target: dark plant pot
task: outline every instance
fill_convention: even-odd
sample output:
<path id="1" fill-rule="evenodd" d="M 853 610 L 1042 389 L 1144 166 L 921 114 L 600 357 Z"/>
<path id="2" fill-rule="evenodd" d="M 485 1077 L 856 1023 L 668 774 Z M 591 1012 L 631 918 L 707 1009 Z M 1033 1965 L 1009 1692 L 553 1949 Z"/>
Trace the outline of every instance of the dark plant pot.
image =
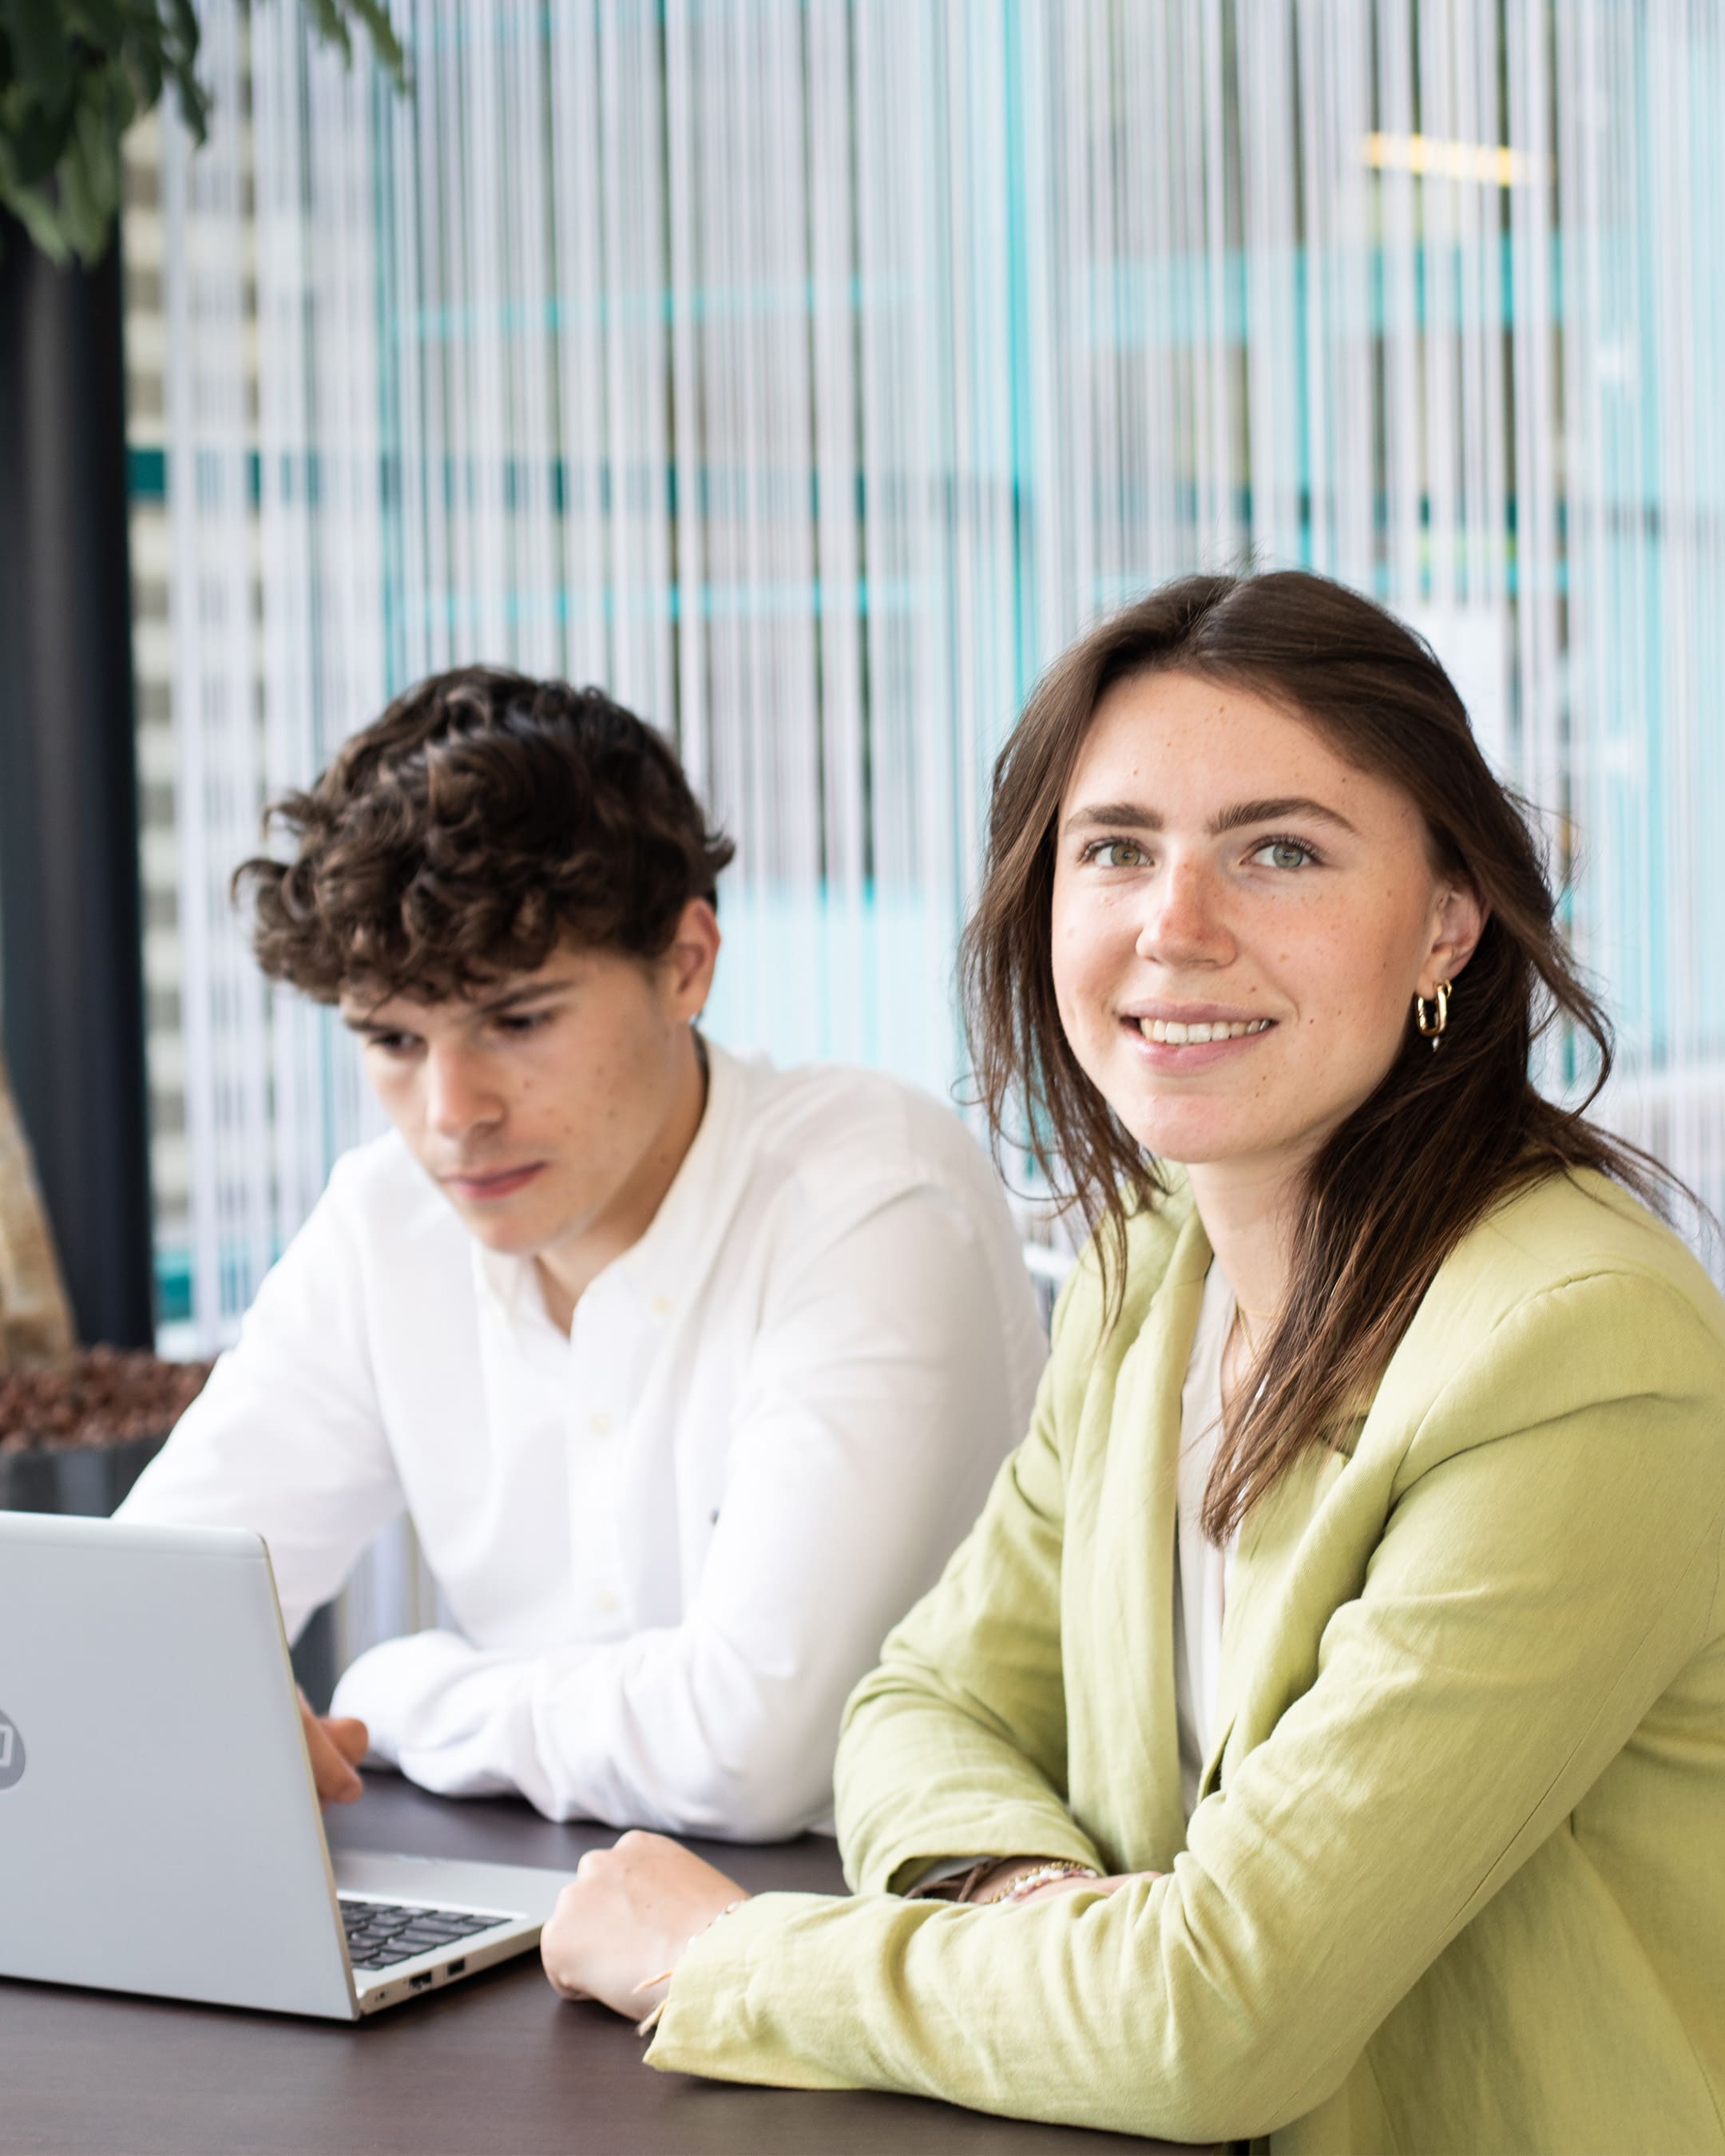
<path id="1" fill-rule="evenodd" d="M 165 1432 L 107 1444 L 61 1445 L 0 1451 L 0 1509 L 104 1517 L 112 1514 L 165 1441 Z"/>
<path id="2" fill-rule="evenodd" d="M 0 1451 L 0 1509 L 106 1517 L 116 1510 L 167 1440 L 163 1433 L 103 1444 L 64 1445 Z M 326 1604 L 310 1618 L 291 1653 L 295 1678 L 312 1704 L 320 1712 L 326 1709 L 336 1678 L 334 1605 Z"/>

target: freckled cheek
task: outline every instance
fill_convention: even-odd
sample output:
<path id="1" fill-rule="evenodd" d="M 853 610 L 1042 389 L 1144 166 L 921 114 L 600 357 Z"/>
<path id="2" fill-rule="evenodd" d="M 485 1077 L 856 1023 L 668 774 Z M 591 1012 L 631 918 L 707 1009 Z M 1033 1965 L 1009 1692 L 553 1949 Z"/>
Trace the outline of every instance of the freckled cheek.
<path id="1" fill-rule="evenodd" d="M 1057 1009 L 1068 1036 L 1095 1033 L 1109 1024 L 1109 1005 L 1117 971 L 1092 945 L 1076 939 L 1056 945 L 1052 969 Z"/>
<path id="2" fill-rule="evenodd" d="M 1054 919 L 1054 961 L 1056 970 L 1091 991 L 1108 993 L 1133 960 L 1139 929 L 1138 916 L 1117 899 L 1099 896 L 1087 903 L 1074 903 L 1064 910 L 1057 909 Z"/>
<path id="3" fill-rule="evenodd" d="M 1363 1076 L 1394 1057 L 1400 1015 L 1397 952 L 1388 937 L 1359 933 L 1360 923 L 1352 920 L 1318 936 L 1285 955 L 1285 982 L 1296 995 L 1302 1020 L 1292 1045 L 1296 1045 L 1307 1085 L 1317 1093 L 1355 1091 Z"/>
<path id="4" fill-rule="evenodd" d="M 1276 963 L 1308 1023 L 1351 1029 L 1368 1017 L 1378 997 L 1378 978 L 1383 961 L 1376 942 L 1362 940 L 1356 922 L 1350 921 L 1329 925 L 1313 924 L 1312 933 L 1278 952 Z"/>
<path id="5" fill-rule="evenodd" d="M 1081 956 L 1083 922 L 1077 909 L 1057 895 L 1050 915 L 1050 957 L 1057 974 L 1064 968 L 1069 971 Z"/>

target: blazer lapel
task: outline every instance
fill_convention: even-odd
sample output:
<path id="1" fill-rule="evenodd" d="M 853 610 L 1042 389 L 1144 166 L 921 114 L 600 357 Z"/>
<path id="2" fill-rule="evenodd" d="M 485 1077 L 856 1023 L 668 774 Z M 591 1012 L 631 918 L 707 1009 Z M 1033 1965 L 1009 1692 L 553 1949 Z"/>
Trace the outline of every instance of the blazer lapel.
<path id="1" fill-rule="evenodd" d="M 1087 1749 L 1097 1777 L 1091 1784 L 1090 1811 L 1120 1869 L 1163 1868 L 1184 1845 L 1184 1817 L 1180 1795 L 1173 1643 L 1173 1578 L 1181 1396 L 1211 1251 L 1194 1209 L 1183 1224 L 1138 1334 L 1123 1361 L 1113 1398 L 1105 1464 L 1092 1528 L 1101 1554 L 1091 1559 L 1090 1652 L 1130 1678 L 1129 1701 L 1138 1741 L 1128 1746 L 1113 1714 Z"/>
<path id="2" fill-rule="evenodd" d="M 1237 1729 L 1246 1748 L 1260 1740 L 1291 1699 L 1311 1683 L 1309 1640 L 1289 1603 L 1297 1597 L 1297 1558 L 1305 1537 L 1348 1461 L 1345 1453 L 1322 1444 L 1312 1447 L 1245 1517 L 1229 1577 L 1215 1731 L 1199 1791 L 1199 1801 L 1216 1789 Z"/>

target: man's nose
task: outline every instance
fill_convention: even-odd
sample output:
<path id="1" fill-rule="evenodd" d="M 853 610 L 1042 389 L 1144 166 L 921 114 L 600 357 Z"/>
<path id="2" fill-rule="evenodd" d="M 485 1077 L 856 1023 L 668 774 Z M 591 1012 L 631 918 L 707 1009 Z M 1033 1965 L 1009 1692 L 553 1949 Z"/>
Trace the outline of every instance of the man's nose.
<path id="1" fill-rule="evenodd" d="M 1148 890 L 1147 906 L 1135 946 L 1138 957 L 1167 964 L 1201 964 L 1225 963 L 1234 955 L 1234 939 L 1225 917 L 1224 896 L 1215 876 L 1203 862 L 1175 860 Z"/>
<path id="2" fill-rule="evenodd" d="M 501 1102 L 475 1059 L 459 1050 L 433 1045 L 425 1060 L 425 1117 L 428 1126 L 442 1136 L 459 1137 L 479 1125 L 497 1121 L 501 1112 Z"/>

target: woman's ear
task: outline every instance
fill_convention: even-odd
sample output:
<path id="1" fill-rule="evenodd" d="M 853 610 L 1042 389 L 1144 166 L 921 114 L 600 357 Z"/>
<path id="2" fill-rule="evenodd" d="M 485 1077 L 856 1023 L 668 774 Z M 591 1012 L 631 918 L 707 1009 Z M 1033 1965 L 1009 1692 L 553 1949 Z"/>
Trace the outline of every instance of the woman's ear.
<path id="1" fill-rule="evenodd" d="M 1476 950 L 1489 916 L 1489 910 L 1471 885 L 1460 884 L 1445 887 L 1436 911 L 1432 942 L 1421 978 L 1421 993 L 1430 998 L 1439 981 L 1453 981 L 1462 973 Z"/>

